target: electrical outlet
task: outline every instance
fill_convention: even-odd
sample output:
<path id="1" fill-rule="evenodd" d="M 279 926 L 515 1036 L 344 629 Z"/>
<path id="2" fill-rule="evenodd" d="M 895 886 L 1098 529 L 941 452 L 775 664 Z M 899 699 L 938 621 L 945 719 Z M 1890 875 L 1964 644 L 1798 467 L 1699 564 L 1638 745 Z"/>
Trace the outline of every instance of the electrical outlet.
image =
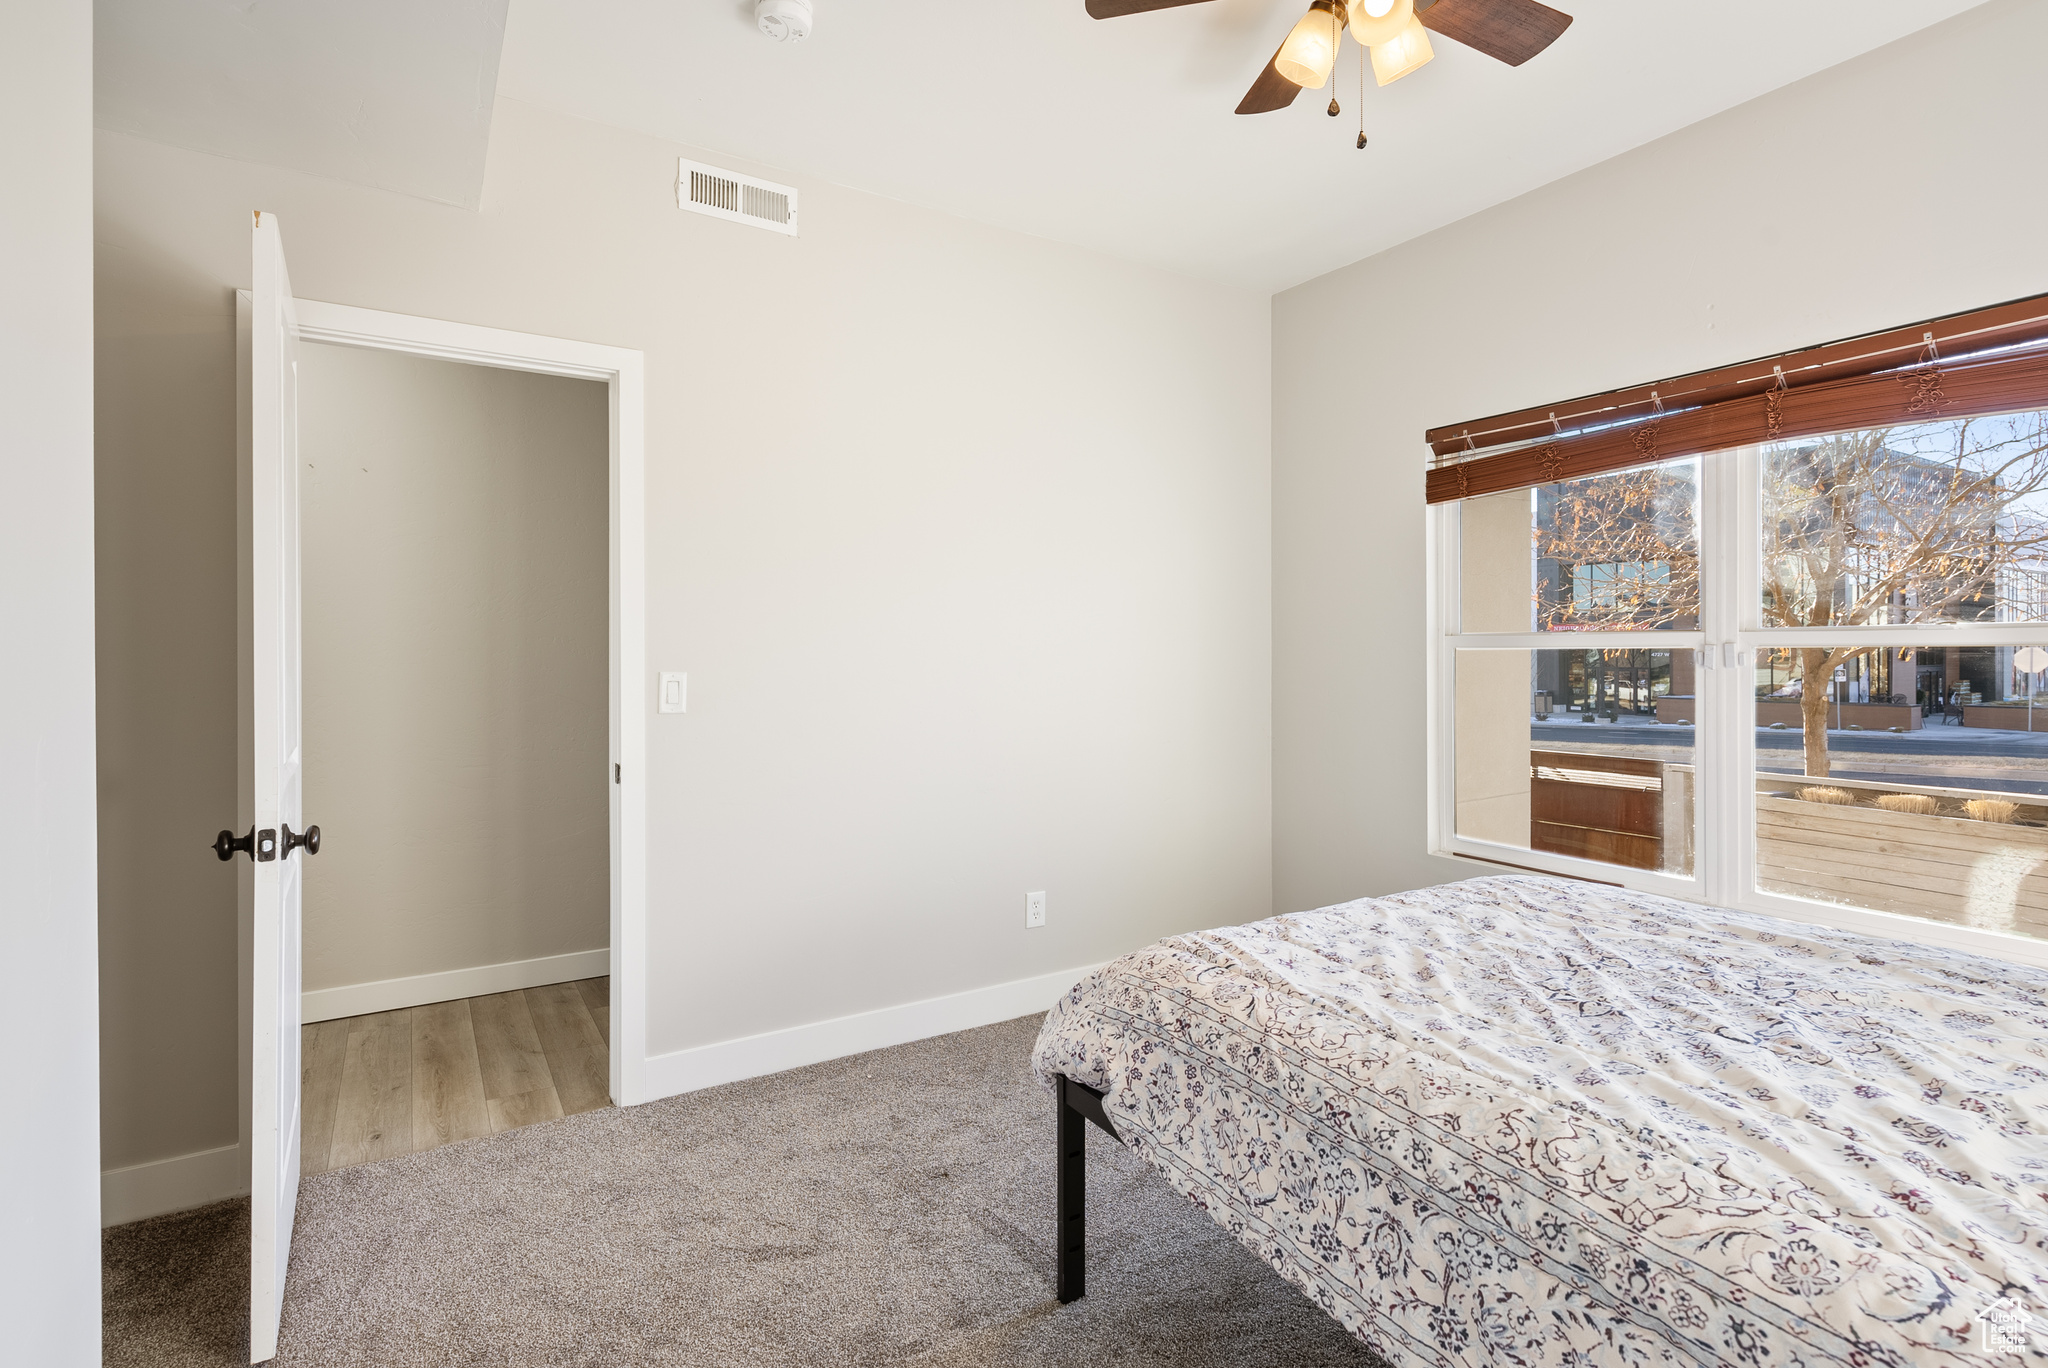
<path id="1" fill-rule="evenodd" d="M 1046 892 L 1041 891 L 1026 893 L 1026 928 L 1042 927 L 1046 924 Z"/>

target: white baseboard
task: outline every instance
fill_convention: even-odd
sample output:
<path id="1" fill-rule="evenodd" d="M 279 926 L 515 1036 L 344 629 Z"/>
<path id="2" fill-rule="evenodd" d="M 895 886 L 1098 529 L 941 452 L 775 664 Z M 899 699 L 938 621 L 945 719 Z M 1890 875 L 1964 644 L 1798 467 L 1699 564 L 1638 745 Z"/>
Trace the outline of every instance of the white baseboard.
<path id="1" fill-rule="evenodd" d="M 610 950 L 603 948 L 566 954 L 302 992 L 301 1023 L 310 1023 L 606 975 L 610 972 Z"/>
<path id="2" fill-rule="evenodd" d="M 102 1172 L 101 1217 L 104 1228 L 245 1195 L 250 1191 L 250 1165 L 241 1145 L 232 1145 Z"/>
<path id="3" fill-rule="evenodd" d="M 1048 1009 L 1072 986 L 1100 965 L 1092 965 L 649 1057 L 642 1077 L 650 1100 L 999 1022 Z"/>

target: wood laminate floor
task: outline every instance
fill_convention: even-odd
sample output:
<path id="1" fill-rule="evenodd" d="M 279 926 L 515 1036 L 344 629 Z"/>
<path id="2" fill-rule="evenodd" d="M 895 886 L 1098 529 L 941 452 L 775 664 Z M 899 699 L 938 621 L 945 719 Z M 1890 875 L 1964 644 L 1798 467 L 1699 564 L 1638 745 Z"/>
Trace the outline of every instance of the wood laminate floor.
<path id="1" fill-rule="evenodd" d="M 302 1029 L 302 1173 L 310 1174 L 423 1150 L 608 1105 L 608 977 L 583 980 L 305 1025 Z"/>

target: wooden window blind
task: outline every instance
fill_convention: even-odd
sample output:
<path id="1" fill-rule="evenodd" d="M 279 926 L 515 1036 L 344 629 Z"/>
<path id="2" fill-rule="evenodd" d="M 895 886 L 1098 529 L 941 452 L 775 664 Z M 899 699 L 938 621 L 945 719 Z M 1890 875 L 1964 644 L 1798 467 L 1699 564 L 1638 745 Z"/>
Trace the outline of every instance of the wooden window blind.
<path id="1" fill-rule="evenodd" d="M 1737 446 L 1861 428 L 1968 417 L 2048 406 L 2048 294 L 1998 306 L 1549 406 L 1428 430 L 1434 465 L 1426 476 L 1426 501 L 1431 504 L 1598 474 L 1655 461 Z"/>

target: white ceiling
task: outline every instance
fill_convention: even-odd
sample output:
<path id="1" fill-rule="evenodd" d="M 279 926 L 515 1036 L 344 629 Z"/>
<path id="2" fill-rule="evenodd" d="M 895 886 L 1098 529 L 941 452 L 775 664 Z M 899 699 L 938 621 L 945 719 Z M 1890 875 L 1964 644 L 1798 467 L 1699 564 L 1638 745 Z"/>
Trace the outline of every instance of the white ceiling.
<path id="1" fill-rule="evenodd" d="M 99 0 L 95 7 L 95 120 L 99 126 L 187 148 L 385 188 L 473 208 L 479 201 L 508 0 Z"/>
<path id="2" fill-rule="evenodd" d="M 1324 115 L 1331 91 L 1305 92 L 1289 110 L 1241 118 L 1232 109 L 1304 6 L 1304 0 L 1223 0 L 1098 22 L 1075 0 L 816 0 L 816 29 L 803 44 L 775 44 L 754 29 L 751 0 L 527 0 L 505 0 L 98 0 L 96 95 L 99 124 L 174 144 L 471 206 L 478 204 L 493 91 L 550 109 L 1208 278 L 1277 290 L 1379 251 L 1963 11 L 1981 0 L 1761 0 L 1558 0 L 1577 20 L 1549 52 L 1512 69 L 1439 36 L 1434 63 L 1362 101 L 1372 145 L 1356 150 L 1359 50 L 1347 39 L 1335 86 L 1344 116 Z"/>
<path id="3" fill-rule="evenodd" d="M 1368 150 L 1356 150 L 1359 50 L 1347 37 L 1336 84 L 1343 117 L 1326 117 L 1331 91 L 1306 92 L 1286 111 L 1242 118 L 1231 111 L 1303 8 L 1305 0 L 1225 0 L 1096 22 L 1077 0 L 976 4 L 950 0 L 816 0 L 814 34 L 801 44 L 777 44 L 755 31 L 749 0 L 513 0 L 500 72 L 499 93 L 537 105 L 1196 275 L 1277 290 L 1384 249 L 1970 8 L 1980 0 L 1737 0 L 1710 5 L 1656 0 L 1551 0 L 1577 19 L 1552 49 L 1515 69 L 1438 36 L 1435 62 L 1392 86 L 1365 90 Z"/>

